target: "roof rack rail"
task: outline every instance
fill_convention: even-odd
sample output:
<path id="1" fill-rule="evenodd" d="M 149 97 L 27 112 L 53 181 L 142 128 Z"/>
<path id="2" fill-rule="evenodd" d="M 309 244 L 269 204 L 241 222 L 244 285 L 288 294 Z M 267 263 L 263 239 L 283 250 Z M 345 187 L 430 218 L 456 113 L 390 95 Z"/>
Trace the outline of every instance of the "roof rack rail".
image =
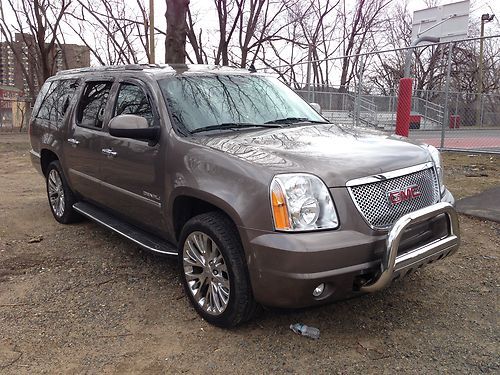
<path id="1" fill-rule="evenodd" d="M 151 64 L 128 64 L 126 65 L 113 65 L 93 67 L 87 67 L 64 70 L 57 72 L 56 75 L 65 75 L 78 73 L 91 72 L 99 72 L 114 71 L 137 70 L 142 70 L 152 68 L 164 68 L 169 65 Z"/>

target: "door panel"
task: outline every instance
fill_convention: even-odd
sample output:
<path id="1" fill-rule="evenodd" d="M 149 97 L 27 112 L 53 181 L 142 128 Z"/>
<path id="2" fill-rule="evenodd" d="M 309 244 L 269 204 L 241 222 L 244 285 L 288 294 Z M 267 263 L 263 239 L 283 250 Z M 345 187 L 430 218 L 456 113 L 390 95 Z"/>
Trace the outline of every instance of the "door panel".
<path id="1" fill-rule="evenodd" d="M 101 152 L 102 147 L 103 127 L 106 117 L 106 109 L 108 105 L 108 97 L 112 85 L 112 81 L 90 81 L 85 83 L 79 102 L 71 118 L 71 125 L 64 140 L 64 155 L 68 177 L 71 187 L 85 198 L 102 204 L 106 202 L 105 190 L 100 182 L 101 170 L 101 163 L 104 158 Z"/>
<path id="2" fill-rule="evenodd" d="M 163 161 L 161 157 L 161 144 L 151 145 L 146 141 L 114 137 L 107 132 L 102 140 L 101 151 L 104 157 L 101 167 L 101 175 L 108 198 L 107 205 L 114 210 L 125 216 L 131 221 L 151 229 L 160 231 L 164 228 L 161 209 L 163 185 Z M 146 118 L 151 127 L 157 125 L 157 116 L 152 107 L 145 88 L 139 83 L 132 83 L 128 81 L 120 83 L 117 93 L 112 116 L 124 114 L 135 114 Z"/>
<path id="3" fill-rule="evenodd" d="M 70 131 L 64 145 L 69 183 L 74 190 L 87 198 L 97 201 L 100 196 L 102 196 L 103 192 L 98 182 L 100 171 L 99 171 L 102 158 L 101 151 L 101 133 L 94 130 L 82 128 L 75 126 Z"/>

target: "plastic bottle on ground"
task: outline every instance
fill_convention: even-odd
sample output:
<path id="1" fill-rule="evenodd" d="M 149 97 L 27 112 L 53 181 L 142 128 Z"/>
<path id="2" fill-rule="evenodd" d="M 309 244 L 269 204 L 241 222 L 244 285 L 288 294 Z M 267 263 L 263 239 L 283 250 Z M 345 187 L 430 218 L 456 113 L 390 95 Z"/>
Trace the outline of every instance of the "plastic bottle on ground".
<path id="1" fill-rule="evenodd" d="M 320 335 L 320 330 L 317 328 L 308 326 L 304 324 L 300 323 L 295 323 L 297 324 L 292 324 L 290 325 L 290 329 L 294 332 L 313 339 L 319 339 Z"/>

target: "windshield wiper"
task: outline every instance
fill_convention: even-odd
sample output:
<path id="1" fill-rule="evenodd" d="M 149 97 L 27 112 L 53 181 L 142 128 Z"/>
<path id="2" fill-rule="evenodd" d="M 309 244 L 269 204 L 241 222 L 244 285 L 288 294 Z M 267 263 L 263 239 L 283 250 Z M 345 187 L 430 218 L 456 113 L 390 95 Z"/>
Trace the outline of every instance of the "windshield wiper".
<path id="1" fill-rule="evenodd" d="M 242 128 L 260 127 L 267 128 L 275 128 L 280 127 L 282 126 L 275 124 L 274 126 L 270 123 L 263 124 L 243 123 L 221 123 L 223 124 L 212 125 L 200 128 L 195 129 L 190 131 L 191 134 L 201 132 L 215 130 L 233 129 Z"/>
<path id="2" fill-rule="evenodd" d="M 321 121 L 313 120 L 307 118 L 291 117 L 286 117 L 288 118 L 283 118 L 270 121 L 269 121 L 264 124 L 292 124 L 304 122 L 314 123 L 321 124 L 325 124 L 329 122 L 325 121 Z"/>

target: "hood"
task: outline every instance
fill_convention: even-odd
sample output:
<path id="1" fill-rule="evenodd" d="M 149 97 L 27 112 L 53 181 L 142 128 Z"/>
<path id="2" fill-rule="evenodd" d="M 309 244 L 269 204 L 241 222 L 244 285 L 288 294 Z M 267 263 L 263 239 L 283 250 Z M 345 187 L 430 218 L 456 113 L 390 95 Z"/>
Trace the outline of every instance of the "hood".
<path id="1" fill-rule="evenodd" d="M 342 126 L 331 124 L 319 124 L 315 125 L 297 126 L 253 131 L 241 130 L 209 136 L 197 136 L 190 139 L 195 143 L 215 149 L 259 166 L 269 168 L 276 173 L 302 172 L 316 174 L 330 187 L 344 186 L 349 180 L 412 166 L 430 161 L 430 156 L 423 146 L 396 135 L 390 135 L 374 130 Z"/>

